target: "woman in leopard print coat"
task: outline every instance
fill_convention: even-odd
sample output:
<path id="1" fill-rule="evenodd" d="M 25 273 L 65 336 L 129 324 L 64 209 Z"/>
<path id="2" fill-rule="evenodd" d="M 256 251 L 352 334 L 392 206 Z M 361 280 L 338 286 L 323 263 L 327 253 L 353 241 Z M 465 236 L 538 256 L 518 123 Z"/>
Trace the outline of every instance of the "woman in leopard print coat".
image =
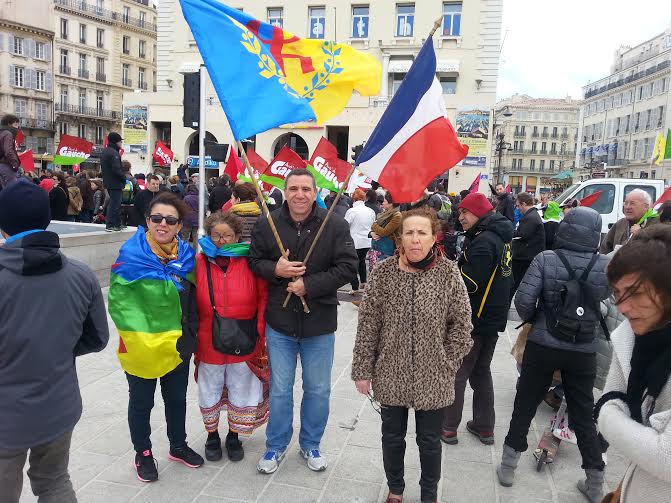
<path id="1" fill-rule="evenodd" d="M 373 270 L 360 307 L 358 330 L 353 354 L 352 377 L 361 393 L 368 394 L 372 388 L 375 399 L 381 403 L 383 461 L 390 491 L 387 502 L 401 503 L 404 488 L 403 467 L 408 410 L 414 408 L 422 473 L 420 482 L 422 501 L 437 501 L 437 485 L 440 478 L 441 450 L 440 436 L 443 413 L 454 397 L 454 378 L 463 358 L 471 349 L 471 312 L 468 294 L 455 264 L 436 254 L 435 242 L 438 223 L 434 213 L 427 209 L 417 209 L 405 213 L 402 220 L 400 254 L 381 263 Z"/>

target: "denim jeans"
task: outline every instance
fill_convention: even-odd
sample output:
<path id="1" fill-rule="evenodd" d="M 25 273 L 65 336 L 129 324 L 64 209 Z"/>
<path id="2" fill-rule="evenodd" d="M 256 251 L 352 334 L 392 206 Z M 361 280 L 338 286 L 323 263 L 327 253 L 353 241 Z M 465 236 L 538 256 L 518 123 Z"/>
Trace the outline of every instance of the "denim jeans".
<path id="1" fill-rule="evenodd" d="M 303 387 L 303 397 L 301 403 L 299 445 L 304 450 L 318 449 L 328 420 L 331 385 L 331 373 L 333 362 L 335 333 L 299 339 L 279 333 L 266 324 L 266 339 L 271 371 L 270 382 L 270 412 L 266 435 L 266 446 L 268 450 L 283 451 L 289 446 L 293 432 L 293 390 L 298 355 L 301 359 Z"/>
<path id="2" fill-rule="evenodd" d="M 160 378 L 161 392 L 163 396 L 167 429 L 167 434 L 171 447 L 183 447 L 186 443 L 185 419 L 186 415 L 186 396 L 189 374 L 189 361 L 182 363 L 172 371 Z M 152 448 L 150 437 L 151 433 L 150 417 L 154 404 L 154 397 L 157 379 L 146 379 L 131 375 L 126 373 L 129 386 L 129 395 L 128 418 L 131 439 L 136 452 L 141 452 Z"/>

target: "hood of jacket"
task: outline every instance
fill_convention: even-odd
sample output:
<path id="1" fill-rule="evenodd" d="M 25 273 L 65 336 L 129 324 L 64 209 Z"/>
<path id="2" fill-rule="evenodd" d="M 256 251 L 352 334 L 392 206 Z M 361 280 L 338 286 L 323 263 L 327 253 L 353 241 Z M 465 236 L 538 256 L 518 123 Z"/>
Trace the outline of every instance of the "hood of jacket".
<path id="1" fill-rule="evenodd" d="M 560 248 L 577 251 L 582 251 L 595 252 L 599 247 L 601 236 L 602 222 L 601 215 L 594 210 L 588 207 L 579 207 L 572 210 L 567 214 L 559 225 L 555 239 L 555 248 Z"/>
<path id="2" fill-rule="evenodd" d="M 512 198 L 511 194 L 506 192 L 507 193 L 500 194 L 496 194 L 496 197 L 500 204 L 506 201 L 507 200 Z"/>
<path id="3" fill-rule="evenodd" d="M 502 239 L 504 243 L 508 243 L 512 240 L 514 232 L 514 228 L 511 221 L 500 213 L 490 212 L 481 218 L 467 234 L 472 237 L 483 231 L 490 231 L 495 233 Z"/>
<path id="4" fill-rule="evenodd" d="M 63 268 L 64 257 L 60 252 L 60 244 L 58 234 L 48 231 L 40 231 L 12 240 L 0 247 L 0 270 L 4 268 L 16 274 L 24 276 L 32 276 L 53 273 Z"/>
<path id="5" fill-rule="evenodd" d="M 9 131 L 15 139 L 18 133 L 18 129 L 11 126 L 5 125 L 1 126 L 0 127 L 0 132 L 3 131 Z"/>

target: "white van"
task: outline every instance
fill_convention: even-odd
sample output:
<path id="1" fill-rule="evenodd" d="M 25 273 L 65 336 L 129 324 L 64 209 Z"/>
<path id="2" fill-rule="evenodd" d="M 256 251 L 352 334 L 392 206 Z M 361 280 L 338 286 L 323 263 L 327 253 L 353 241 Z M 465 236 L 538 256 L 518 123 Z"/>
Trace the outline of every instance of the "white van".
<path id="1" fill-rule="evenodd" d="M 624 217 L 623 210 L 624 199 L 634 189 L 642 189 L 649 193 L 654 203 L 664 191 L 664 181 L 655 179 L 598 178 L 594 178 L 571 186 L 554 200 L 560 204 L 569 199 L 580 199 L 602 190 L 602 195 L 591 207 L 602 215 L 602 233 L 606 233 L 618 220 Z"/>

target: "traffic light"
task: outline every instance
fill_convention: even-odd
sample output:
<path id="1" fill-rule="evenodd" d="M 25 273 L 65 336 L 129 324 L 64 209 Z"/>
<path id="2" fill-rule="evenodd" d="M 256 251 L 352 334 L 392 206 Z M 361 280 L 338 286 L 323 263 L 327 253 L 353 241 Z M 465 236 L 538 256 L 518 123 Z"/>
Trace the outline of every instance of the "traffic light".
<path id="1" fill-rule="evenodd" d="M 184 74 L 184 78 L 183 87 L 184 91 L 183 102 L 183 126 L 189 128 L 198 129 L 198 126 L 200 118 L 200 75 L 199 71 L 194 73 L 188 73 Z"/>
<path id="2" fill-rule="evenodd" d="M 359 144 L 351 148 L 352 152 L 352 154 L 351 158 L 354 164 L 356 164 L 356 162 L 363 149 L 363 144 Z"/>

